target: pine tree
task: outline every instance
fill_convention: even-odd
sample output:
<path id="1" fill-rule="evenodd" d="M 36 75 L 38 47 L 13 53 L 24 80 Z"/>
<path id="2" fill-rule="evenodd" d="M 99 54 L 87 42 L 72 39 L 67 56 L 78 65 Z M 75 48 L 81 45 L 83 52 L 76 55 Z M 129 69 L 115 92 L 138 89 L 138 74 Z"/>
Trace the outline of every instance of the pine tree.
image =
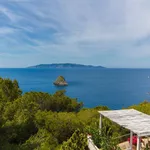
<path id="1" fill-rule="evenodd" d="M 66 142 L 64 142 L 61 148 L 61 150 L 80 150 L 78 149 L 83 150 L 88 150 L 87 142 L 87 138 L 85 134 L 83 133 L 81 133 L 81 132 L 78 128 L 73 134 L 71 138 Z"/>

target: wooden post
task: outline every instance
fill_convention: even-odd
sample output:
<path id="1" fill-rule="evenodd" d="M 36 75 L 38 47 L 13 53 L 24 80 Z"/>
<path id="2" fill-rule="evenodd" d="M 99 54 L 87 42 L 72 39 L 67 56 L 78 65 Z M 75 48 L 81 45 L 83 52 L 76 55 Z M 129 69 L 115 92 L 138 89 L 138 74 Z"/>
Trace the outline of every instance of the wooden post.
<path id="1" fill-rule="evenodd" d="M 139 136 L 137 136 L 137 150 L 140 150 L 141 145 L 141 141 Z"/>
<path id="2" fill-rule="evenodd" d="M 100 113 L 100 117 L 99 126 L 100 133 L 101 135 L 102 123 L 102 115 Z"/>
<path id="3" fill-rule="evenodd" d="M 133 133 L 134 132 L 130 131 L 130 149 L 132 150 L 132 141 Z"/>

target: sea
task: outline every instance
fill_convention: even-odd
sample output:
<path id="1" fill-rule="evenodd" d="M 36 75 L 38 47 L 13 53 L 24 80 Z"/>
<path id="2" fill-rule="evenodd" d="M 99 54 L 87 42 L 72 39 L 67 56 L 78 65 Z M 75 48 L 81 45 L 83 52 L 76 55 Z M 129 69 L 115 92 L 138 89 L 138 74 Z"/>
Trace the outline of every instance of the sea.
<path id="1" fill-rule="evenodd" d="M 47 69 L 31 68 L 19 68 L 15 69 L 13 68 L 9 69 L 1 68 L 0 71 L 0 77 L 14 79 L 18 81 L 19 85 L 23 92 L 23 93 L 31 91 L 36 91 L 47 92 L 51 94 L 55 93 L 58 90 L 66 90 L 66 95 L 72 98 L 76 98 L 78 101 L 82 101 L 84 103 L 84 107 L 88 108 L 92 108 L 98 106 L 107 106 L 111 109 L 117 109 L 126 108 L 129 106 L 143 102 L 145 100 L 150 101 L 150 69 L 118 69 L 84 68 L 85 69 L 70 68 L 66 69 L 62 68 L 51 68 Z M 52 84 L 60 74 L 61 75 L 64 76 L 69 85 L 64 87 L 58 87 Z"/>

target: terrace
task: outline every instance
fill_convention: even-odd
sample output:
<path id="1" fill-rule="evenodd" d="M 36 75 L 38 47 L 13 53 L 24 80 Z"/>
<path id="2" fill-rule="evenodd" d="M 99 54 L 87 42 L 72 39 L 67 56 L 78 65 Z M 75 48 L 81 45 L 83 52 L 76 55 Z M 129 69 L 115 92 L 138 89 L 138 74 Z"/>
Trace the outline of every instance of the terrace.
<path id="1" fill-rule="evenodd" d="M 100 115 L 100 120 L 99 127 L 101 130 L 102 126 L 102 118 L 105 117 L 106 117 L 112 121 L 125 128 L 129 130 L 130 132 L 130 143 L 128 149 L 128 150 L 132 150 L 132 142 L 133 134 L 136 134 L 137 136 L 137 145 L 136 149 L 138 150 L 142 150 L 141 145 L 141 138 L 144 137 L 150 136 L 150 115 L 147 115 L 143 113 L 133 109 L 129 109 L 125 110 L 117 110 L 103 111 L 99 111 Z"/>

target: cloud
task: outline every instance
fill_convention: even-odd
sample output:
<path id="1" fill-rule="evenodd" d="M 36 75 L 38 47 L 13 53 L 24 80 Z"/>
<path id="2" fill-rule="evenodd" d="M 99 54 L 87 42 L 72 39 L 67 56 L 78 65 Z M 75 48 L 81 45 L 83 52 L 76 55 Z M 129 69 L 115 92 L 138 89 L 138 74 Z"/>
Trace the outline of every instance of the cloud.
<path id="1" fill-rule="evenodd" d="M 150 14 L 150 4 L 149 0 L 104 0 L 78 0 L 74 1 L 66 0 L 42 0 L 0 0 L 0 36 L 3 40 L 0 41 L 2 48 L 0 52 L 6 51 L 12 55 L 18 55 L 27 59 L 31 56 L 36 56 L 40 61 L 52 63 L 52 61 L 76 61 L 87 64 L 103 64 L 109 67 L 121 67 L 121 65 L 130 67 L 130 61 L 135 60 L 136 64 L 132 63 L 132 67 L 137 67 L 143 65 L 143 67 L 148 66 L 146 63 L 141 63 L 141 59 L 147 58 L 150 54 L 149 50 L 150 46 L 148 41 L 150 34 L 150 22 L 149 18 Z M 39 61 L 32 62 L 32 58 L 29 62 L 32 64 Z M 16 62 L 10 64 L 16 65 Z M 124 63 L 120 62 L 124 60 Z M 25 66 L 25 61 L 23 66 Z"/>
<path id="2" fill-rule="evenodd" d="M 14 29 L 5 27 L 1 27 L 0 30 L 0 36 L 3 35 L 13 34 L 15 31 Z"/>

